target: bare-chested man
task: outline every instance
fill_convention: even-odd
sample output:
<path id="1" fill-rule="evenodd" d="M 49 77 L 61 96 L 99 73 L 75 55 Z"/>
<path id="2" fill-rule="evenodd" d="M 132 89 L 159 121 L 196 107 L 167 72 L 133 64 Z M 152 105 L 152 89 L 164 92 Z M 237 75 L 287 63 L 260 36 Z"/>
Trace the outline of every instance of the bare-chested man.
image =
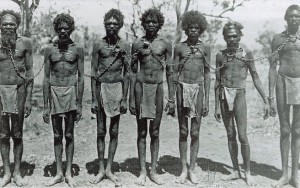
<path id="1" fill-rule="evenodd" d="M 144 12 L 141 19 L 142 25 L 146 32 L 145 36 L 134 41 L 132 48 L 133 57 L 132 64 L 132 71 L 137 75 L 132 77 L 130 95 L 130 112 L 136 116 L 138 133 L 137 143 L 139 160 L 141 168 L 140 175 L 135 184 L 141 185 L 145 184 L 147 174 L 146 169 L 146 140 L 148 128 L 147 124 L 147 120 L 150 119 L 149 131 L 151 139 L 150 147 L 151 151 L 151 166 L 150 179 L 159 185 L 164 183 L 158 176 L 156 170 L 159 147 L 159 132 L 163 109 L 163 98 L 164 94 L 163 89 L 163 75 L 165 67 L 166 71 L 169 95 L 166 111 L 169 107 L 169 114 L 173 115 L 175 111 L 174 98 L 173 78 L 172 77 L 173 68 L 171 65 L 171 59 L 172 51 L 171 42 L 165 38 L 158 35 L 158 32 L 164 23 L 164 18 L 161 12 L 157 9 L 152 8 Z M 138 61 L 140 69 L 138 72 Z"/>
<path id="2" fill-rule="evenodd" d="M 93 47 L 91 72 L 93 77 L 91 81 L 92 83 L 92 112 L 97 114 L 97 145 L 99 164 L 99 172 L 95 180 L 91 183 L 99 183 L 105 176 L 109 179 L 114 182 L 116 186 L 121 186 L 121 182 L 111 171 L 113 161 L 117 147 L 118 141 L 120 114 L 125 114 L 127 110 L 127 97 L 129 85 L 129 60 L 124 56 L 130 52 L 130 44 L 122 39 L 118 35 L 119 31 L 122 27 L 124 22 L 124 16 L 118 9 L 112 9 L 106 13 L 104 17 L 104 24 L 106 31 L 106 36 L 101 40 L 96 42 Z M 110 125 L 109 129 L 110 139 L 107 164 L 106 169 L 104 165 L 105 142 L 106 128 L 106 117 L 110 117 Z"/>
<path id="3" fill-rule="evenodd" d="M 202 116 L 207 116 L 209 108 L 210 71 L 208 64 L 210 60 L 210 47 L 199 40 L 200 35 L 205 31 L 207 24 L 205 17 L 197 11 L 189 11 L 184 14 L 182 18 L 182 28 L 188 37 L 187 40 L 175 46 L 174 59 L 176 66 L 174 78 L 177 83 L 177 106 L 179 126 L 179 147 L 182 166 L 182 172 L 177 183 L 185 183 L 188 176 L 192 183 L 197 183 L 198 179 L 194 171 L 199 148 L 199 133 Z M 187 138 L 189 133 L 188 124 L 188 119 L 191 119 L 190 133 L 191 137 L 190 156 L 190 166 L 188 171 L 187 164 Z"/>
<path id="4" fill-rule="evenodd" d="M 280 188 L 289 183 L 293 186 L 299 187 L 298 174 L 298 167 L 300 147 L 300 72 L 300 66 L 299 62 L 300 54 L 300 33 L 299 29 L 300 21 L 300 7 L 297 5 L 292 5 L 287 9 L 284 17 L 288 25 L 287 30 L 274 36 L 272 43 L 272 51 L 275 52 L 279 47 L 282 48 L 277 54 L 277 56 L 270 57 L 269 83 L 269 97 L 271 116 L 276 116 L 276 108 L 274 94 L 274 89 L 276 84 L 276 98 L 280 128 L 280 145 L 282 165 L 282 175 L 278 182 L 272 185 Z M 288 175 L 288 163 L 290 143 L 290 134 L 292 137 L 291 142 L 292 164 L 292 175 L 290 181 Z M 293 108 L 293 119 L 291 124 L 290 117 L 290 111 L 291 105 Z M 277 74 L 277 66 L 279 60 L 279 68 Z"/>
<path id="5" fill-rule="evenodd" d="M 264 103 L 264 118 L 268 118 L 268 101 L 265 95 L 264 90 L 255 66 L 252 52 L 241 47 L 239 44 L 242 34 L 243 26 L 237 22 L 228 22 L 223 28 L 223 35 L 227 45 L 227 49 L 220 51 L 216 57 L 216 67 L 218 70 L 216 71 L 215 94 L 215 117 L 217 121 L 221 122 L 221 114 L 227 132 L 229 153 L 233 164 L 234 171 L 231 175 L 225 176 L 221 179 L 226 180 L 237 179 L 241 177 L 238 161 L 238 146 L 236 138 L 236 134 L 238 133 L 238 137 L 241 144 L 241 152 L 244 164 L 244 172 L 246 183 L 251 186 L 255 185 L 256 183 L 250 173 L 250 148 L 247 135 L 247 118 L 246 93 L 246 81 L 248 70 L 249 70 L 254 83 L 254 85 L 263 99 Z M 235 122 L 237 129 L 236 133 Z"/>
<path id="6" fill-rule="evenodd" d="M 20 168 L 23 150 L 23 129 L 24 115 L 26 119 L 31 114 L 31 100 L 33 84 L 33 70 L 32 47 L 30 39 L 23 37 L 17 35 L 16 31 L 21 21 L 21 17 L 20 14 L 10 10 L 5 10 L 0 13 L 1 42 L 0 55 L 0 147 L 4 170 L 4 176 L 0 183 L 0 187 L 3 187 L 11 182 L 11 177 L 17 186 L 23 186 L 25 185 L 21 177 Z M 13 144 L 14 162 L 15 164 L 13 174 L 11 176 L 9 155 L 10 153 L 10 138 L 12 138 L 14 145 Z"/>
<path id="7" fill-rule="evenodd" d="M 64 136 L 66 143 L 66 167 L 65 180 L 71 188 L 78 185 L 71 175 L 72 169 L 71 169 L 74 151 L 74 124 L 80 120 L 82 113 L 82 99 L 84 87 L 84 59 L 83 48 L 74 43 L 70 38 L 70 34 L 74 31 L 74 19 L 68 14 L 61 14 L 57 15 L 53 22 L 54 28 L 58 35 L 58 40 L 53 45 L 46 48 L 45 50 L 44 63 L 44 79 L 43 83 L 44 103 L 44 111 L 43 118 L 45 123 L 50 123 L 50 113 L 53 128 L 54 138 L 54 148 L 57 172 L 55 177 L 46 184 L 46 186 L 51 186 L 61 182 L 64 180 L 63 173 L 62 160 L 63 146 L 62 141 Z M 64 119 L 65 131 L 63 131 L 62 123 Z"/>

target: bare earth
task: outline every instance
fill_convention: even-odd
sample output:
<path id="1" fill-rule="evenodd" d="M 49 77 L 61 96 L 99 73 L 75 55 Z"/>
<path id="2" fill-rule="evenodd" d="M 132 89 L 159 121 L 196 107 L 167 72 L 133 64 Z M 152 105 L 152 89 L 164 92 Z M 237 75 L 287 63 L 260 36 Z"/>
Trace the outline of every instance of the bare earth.
<path id="1" fill-rule="evenodd" d="M 158 167 L 160 176 L 165 182 L 163 186 L 158 186 L 152 182 L 148 177 L 144 187 L 234 187 L 232 188 L 248 187 L 243 179 L 228 182 L 223 182 L 220 176 L 231 173 L 232 168 L 227 146 L 227 139 L 225 129 L 222 124 L 215 121 L 213 116 L 214 108 L 214 95 L 212 89 L 211 94 L 210 113 L 208 117 L 204 118 L 201 126 L 200 141 L 200 147 L 196 170 L 200 180 L 199 184 L 195 185 L 189 181 L 185 184 L 180 184 L 174 183 L 181 173 L 178 144 L 178 125 L 177 118 L 168 117 L 164 114 L 161 126 L 160 147 Z M 264 121 L 262 117 L 262 101 L 254 88 L 253 84 L 249 83 L 247 88 L 248 116 L 248 134 L 251 147 L 251 164 L 252 174 L 258 183 L 257 187 L 271 187 L 271 184 L 281 176 L 281 165 L 279 145 L 279 127 L 277 118 L 270 118 Z M 35 85 L 33 98 L 34 104 L 33 110 L 31 116 L 26 120 L 24 128 L 24 149 L 22 167 L 22 174 L 29 187 L 43 187 L 43 183 L 49 181 L 56 173 L 54 159 L 52 126 L 42 122 L 42 110 L 43 104 L 41 87 L 43 75 L 42 72 L 35 80 Z M 83 119 L 76 125 L 75 132 L 75 152 L 73 168 L 73 173 L 80 187 L 115 187 L 113 183 L 106 179 L 101 182 L 97 185 L 90 184 L 89 181 L 93 179 L 98 170 L 96 143 L 96 120 L 91 118 L 90 107 L 91 96 L 90 89 L 90 79 L 86 77 L 85 86 L 83 108 Z M 124 187 L 140 187 L 134 184 L 139 172 L 139 167 L 137 155 L 136 138 L 137 140 L 135 117 L 128 113 L 121 117 L 119 137 L 119 143 L 113 167 L 113 171 L 121 180 Z M 261 65 L 258 61 L 257 66 L 264 85 L 267 89 L 267 65 Z M 35 71 L 36 73 L 42 64 L 42 56 L 35 56 Z M 147 140 L 148 147 L 147 154 L 147 165 L 150 166 L 150 140 Z M 90 73 L 90 61 L 86 60 L 85 73 Z M 0 178 L 3 178 L 3 169 L 2 162 L 0 162 Z M 53 187 L 68 187 L 68 185 L 64 182 Z M 109 134 L 106 138 L 106 149 L 108 149 Z M 6 187 L 17 187 L 13 182 Z M 242 168 L 242 159 L 240 154 L 239 161 Z M 13 155 L 11 155 L 11 160 L 13 163 Z M 214 81 L 212 81 L 212 88 L 213 88 Z"/>

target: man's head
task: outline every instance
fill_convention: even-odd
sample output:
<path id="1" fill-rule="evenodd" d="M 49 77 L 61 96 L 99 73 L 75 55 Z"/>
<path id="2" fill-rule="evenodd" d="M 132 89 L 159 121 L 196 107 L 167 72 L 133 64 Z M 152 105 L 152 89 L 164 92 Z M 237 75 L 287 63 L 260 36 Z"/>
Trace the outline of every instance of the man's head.
<path id="1" fill-rule="evenodd" d="M 206 30 L 207 24 L 206 18 L 199 12 L 197 11 L 189 11 L 185 13 L 184 13 L 182 17 L 182 22 L 181 26 L 187 36 L 190 37 L 197 38 Z"/>
<path id="2" fill-rule="evenodd" d="M 299 26 L 300 22 L 300 7 L 297 5 L 292 5 L 288 7 L 285 14 L 284 18 L 287 22 L 288 26 L 297 27 Z"/>
<path id="3" fill-rule="evenodd" d="M 66 41 L 70 40 L 70 35 L 74 30 L 75 27 L 74 18 L 69 15 L 70 14 L 61 13 L 56 16 L 53 22 L 54 29 L 57 33 L 60 41 Z"/>
<path id="4" fill-rule="evenodd" d="M 147 33 L 149 33 L 156 34 L 163 25 L 164 23 L 164 17 L 162 13 L 157 9 L 156 8 L 152 8 L 147 10 L 142 14 L 141 20 L 141 24 Z"/>
<path id="5" fill-rule="evenodd" d="M 104 23 L 106 31 L 107 36 L 117 35 L 119 31 L 122 27 L 124 23 L 124 16 L 121 11 L 120 11 L 116 9 L 111 9 L 105 14 L 104 19 Z"/>
<path id="6" fill-rule="evenodd" d="M 243 34 L 241 30 L 244 28 L 242 24 L 238 22 L 234 22 L 232 21 L 227 23 L 226 23 L 224 27 L 223 28 L 223 36 L 225 41 L 226 41 L 228 49 L 229 48 L 235 48 L 239 46 L 239 43 L 241 39 L 241 36 L 243 36 Z"/>
<path id="7" fill-rule="evenodd" d="M 1 37 L 1 41 L 4 46 L 12 48 L 14 50 L 16 46 L 16 40 L 17 38 L 16 31 L 21 21 L 21 15 L 18 13 L 11 10 L 4 10 L 0 12 L 0 21 Z"/>

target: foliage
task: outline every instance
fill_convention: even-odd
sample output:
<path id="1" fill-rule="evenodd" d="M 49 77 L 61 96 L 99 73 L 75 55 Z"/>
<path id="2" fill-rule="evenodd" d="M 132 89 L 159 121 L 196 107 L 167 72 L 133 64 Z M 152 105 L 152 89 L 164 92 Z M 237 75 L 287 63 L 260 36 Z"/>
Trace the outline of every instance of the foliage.
<path id="1" fill-rule="evenodd" d="M 273 37 L 275 34 L 276 33 L 272 30 L 268 28 L 268 23 L 266 23 L 263 28 L 267 28 L 263 31 L 265 32 L 260 32 L 258 38 L 257 37 L 256 42 L 260 44 L 261 46 L 262 44 L 262 49 L 261 51 L 262 55 L 266 56 L 267 55 L 271 54 L 271 46 Z"/>

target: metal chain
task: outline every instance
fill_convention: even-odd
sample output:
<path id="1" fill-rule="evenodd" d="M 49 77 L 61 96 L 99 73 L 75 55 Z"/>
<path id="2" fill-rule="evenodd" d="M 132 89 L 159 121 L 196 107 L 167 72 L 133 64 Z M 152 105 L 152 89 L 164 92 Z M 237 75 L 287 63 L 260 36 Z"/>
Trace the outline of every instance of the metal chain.
<path id="1" fill-rule="evenodd" d="M 39 70 L 37 74 L 30 78 L 25 78 L 27 77 L 22 76 L 17 67 L 14 60 L 14 54 L 11 48 L 4 46 L 0 46 L 3 48 L 9 50 L 9 54 L 11 61 L 12 64 L 16 73 L 20 78 L 24 80 L 26 86 L 27 85 L 28 85 L 33 81 L 35 77 L 39 75 L 43 68 L 45 63 L 43 63 Z"/>

